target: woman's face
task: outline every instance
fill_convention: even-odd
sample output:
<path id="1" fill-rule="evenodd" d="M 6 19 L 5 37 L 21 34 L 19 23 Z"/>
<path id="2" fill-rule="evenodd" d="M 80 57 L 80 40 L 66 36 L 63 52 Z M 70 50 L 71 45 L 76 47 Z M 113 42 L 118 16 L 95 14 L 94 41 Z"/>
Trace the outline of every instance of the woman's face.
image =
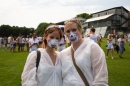
<path id="1" fill-rule="evenodd" d="M 54 31 L 54 32 L 48 34 L 48 36 L 46 38 L 47 42 L 51 40 L 51 39 L 55 39 L 59 41 L 60 41 L 60 35 L 58 31 Z"/>
<path id="2" fill-rule="evenodd" d="M 82 38 L 81 34 L 77 27 L 77 24 L 75 23 L 73 23 L 69 25 L 65 28 L 65 33 L 68 38 L 71 32 L 72 32 L 76 34 L 77 34 L 77 35 L 79 39 Z"/>

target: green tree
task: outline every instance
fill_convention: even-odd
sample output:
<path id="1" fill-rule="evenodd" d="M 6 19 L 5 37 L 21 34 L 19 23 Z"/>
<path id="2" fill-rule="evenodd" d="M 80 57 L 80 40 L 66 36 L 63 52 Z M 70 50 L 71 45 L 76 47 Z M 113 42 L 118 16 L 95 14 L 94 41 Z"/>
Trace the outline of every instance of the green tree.
<path id="1" fill-rule="evenodd" d="M 2 37 L 6 36 L 7 38 L 11 33 L 13 36 L 17 36 L 16 37 L 20 34 L 25 35 L 25 36 L 31 34 L 29 33 L 33 33 L 34 32 L 34 28 L 28 28 L 24 27 L 12 26 L 12 27 L 8 25 L 1 25 L 0 28 L 0 36 L 4 36 Z"/>
<path id="2" fill-rule="evenodd" d="M 44 32 L 48 25 L 50 25 L 50 23 L 48 23 L 42 22 L 44 23 L 40 23 L 35 31 L 37 34 L 38 35 L 43 36 Z"/>
<path id="3" fill-rule="evenodd" d="M 92 17 L 92 15 L 87 13 L 84 13 L 76 15 L 76 17 L 81 17 L 87 19 Z"/>
<path id="4" fill-rule="evenodd" d="M 8 36 L 13 33 L 10 32 L 12 32 L 11 30 L 11 26 L 7 25 L 1 25 L 0 30 L 0 35 L 3 36 Z"/>

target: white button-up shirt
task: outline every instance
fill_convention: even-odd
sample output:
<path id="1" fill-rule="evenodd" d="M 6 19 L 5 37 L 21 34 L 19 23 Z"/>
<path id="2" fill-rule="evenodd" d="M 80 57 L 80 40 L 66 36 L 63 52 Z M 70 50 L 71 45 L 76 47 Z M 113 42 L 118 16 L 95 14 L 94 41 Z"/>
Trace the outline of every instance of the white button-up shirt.
<path id="1" fill-rule="evenodd" d="M 36 70 L 36 61 L 37 55 L 36 51 L 31 52 L 28 56 L 27 59 L 26 63 L 24 67 L 24 69 L 22 75 L 22 86 L 62 86 L 62 82 L 61 69 L 61 64 L 59 54 L 60 53 L 56 52 L 57 54 L 55 65 L 55 67 L 50 57 L 46 51 L 45 49 L 41 48 L 37 49 L 41 52 L 41 57 L 38 68 L 37 73 Z"/>

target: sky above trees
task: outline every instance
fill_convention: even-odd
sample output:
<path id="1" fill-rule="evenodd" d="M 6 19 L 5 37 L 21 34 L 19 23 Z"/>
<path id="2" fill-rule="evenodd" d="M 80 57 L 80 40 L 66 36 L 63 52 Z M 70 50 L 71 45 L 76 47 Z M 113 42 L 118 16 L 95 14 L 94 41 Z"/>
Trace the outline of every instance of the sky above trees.
<path id="1" fill-rule="evenodd" d="M 79 14 L 84 13 L 89 13 L 89 14 L 104 10 L 109 9 L 115 7 L 122 6 L 126 8 L 126 9 L 130 11 L 130 0 L 0 0 L 0 25 L 7 24 L 7 25 L 23 27 L 23 26 L 31 28 L 37 28 L 38 24 L 43 22 L 52 23 L 50 22 L 54 23 L 66 20 L 74 17 Z"/>

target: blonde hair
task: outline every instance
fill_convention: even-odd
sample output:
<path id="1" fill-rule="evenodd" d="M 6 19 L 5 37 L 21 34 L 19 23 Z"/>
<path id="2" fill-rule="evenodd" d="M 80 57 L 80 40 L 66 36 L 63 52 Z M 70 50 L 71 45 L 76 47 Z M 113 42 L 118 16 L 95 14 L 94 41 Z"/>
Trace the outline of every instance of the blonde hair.
<path id="1" fill-rule="evenodd" d="M 110 39 L 112 35 L 113 34 L 108 34 L 107 40 L 108 39 Z"/>
<path id="2" fill-rule="evenodd" d="M 83 33 L 84 29 L 83 30 L 82 25 L 80 21 L 81 20 L 79 20 L 76 18 L 72 18 L 72 19 L 65 21 L 65 28 L 66 28 L 74 23 L 77 25 L 78 30 L 82 33 Z"/>

